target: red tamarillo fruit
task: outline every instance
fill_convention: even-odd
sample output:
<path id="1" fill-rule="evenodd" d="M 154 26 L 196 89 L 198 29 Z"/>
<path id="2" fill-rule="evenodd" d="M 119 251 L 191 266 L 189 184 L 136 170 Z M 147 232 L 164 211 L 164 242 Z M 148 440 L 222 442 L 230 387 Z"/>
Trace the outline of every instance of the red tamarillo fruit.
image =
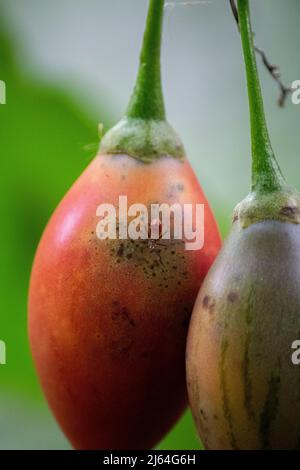
<path id="1" fill-rule="evenodd" d="M 275 158 L 268 135 L 257 69 L 251 26 L 248 0 L 238 0 L 239 23 L 245 59 L 250 108 L 252 143 L 252 191 L 235 209 L 232 230 L 222 250 L 209 272 L 197 298 L 189 329 L 187 349 L 187 379 L 190 403 L 199 434 L 206 448 L 211 449 L 292 449 L 300 447 L 300 369 L 292 363 L 292 343 L 300 336 L 300 193 L 287 186 Z"/>
<path id="2" fill-rule="evenodd" d="M 76 449 L 142 449 L 154 447 L 178 419 L 186 405 L 185 362 L 185 347 L 188 324 L 198 290 L 220 247 L 220 238 L 214 218 L 197 180 L 186 158 L 180 139 L 166 121 L 160 77 L 160 56 L 164 0 L 151 0 L 136 86 L 125 117 L 103 139 L 97 156 L 67 194 L 53 215 L 44 233 L 35 258 L 30 285 L 29 308 L 29 328 L 32 353 L 43 389 L 54 414 L 63 430 Z M 148 208 L 152 203 L 180 204 L 205 204 L 205 242 L 202 250 L 186 251 L 183 240 L 163 239 L 164 233 L 155 239 L 100 239 L 96 228 L 99 222 L 96 212 L 100 204 L 119 205 L 119 196 L 127 196 L 129 205 L 140 203 Z M 117 224 L 119 232 L 123 222 L 118 218 Z"/>

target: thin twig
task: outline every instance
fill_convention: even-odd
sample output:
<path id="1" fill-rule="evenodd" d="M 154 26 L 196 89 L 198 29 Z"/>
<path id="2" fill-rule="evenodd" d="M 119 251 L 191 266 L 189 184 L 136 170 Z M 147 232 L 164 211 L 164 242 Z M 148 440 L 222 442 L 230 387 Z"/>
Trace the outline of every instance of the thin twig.
<path id="1" fill-rule="evenodd" d="M 233 14 L 235 19 L 238 26 L 239 29 L 239 20 L 237 7 L 235 1 L 236 0 L 230 0 L 230 3 L 232 11 Z"/>
<path id="2" fill-rule="evenodd" d="M 281 79 L 280 69 L 277 65 L 271 64 L 267 57 L 265 52 L 260 48 L 255 45 L 255 50 L 261 57 L 263 63 L 266 68 L 272 77 L 278 85 L 280 89 L 280 96 L 278 100 L 278 104 L 280 107 L 284 107 L 287 98 L 289 94 L 293 92 L 291 86 L 285 86 Z M 230 0 L 230 4 L 234 18 L 235 18 L 238 27 L 239 29 L 239 22 L 238 11 L 235 0 Z"/>

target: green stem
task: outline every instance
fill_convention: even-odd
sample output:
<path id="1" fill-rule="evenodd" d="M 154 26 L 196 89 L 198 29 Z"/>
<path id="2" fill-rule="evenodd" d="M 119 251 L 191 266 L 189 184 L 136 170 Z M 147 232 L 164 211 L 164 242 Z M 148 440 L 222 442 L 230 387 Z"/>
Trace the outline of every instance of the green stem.
<path id="1" fill-rule="evenodd" d="M 281 189 L 285 184 L 281 171 L 275 157 L 270 140 L 266 121 L 260 83 L 257 67 L 249 7 L 249 0 L 238 0 L 239 23 L 245 62 L 248 89 L 250 112 L 251 129 L 252 151 L 252 190 L 267 193 Z"/>
<path id="2" fill-rule="evenodd" d="M 122 120 L 105 134 L 100 145 L 100 153 L 109 155 L 118 154 L 128 155 L 146 163 L 150 163 L 162 157 L 172 157 L 179 160 L 185 160 L 185 151 L 183 145 L 178 135 L 166 120 L 161 80 L 161 53 L 162 31 L 164 12 L 164 0 L 149 0 L 149 9 L 140 60 L 140 65 L 136 84 L 126 113 Z"/>
<path id="3" fill-rule="evenodd" d="M 135 118 L 149 120 L 165 120 L 165 110 L 164 103 L 161 80 L 161 66 L 160 61 L 161 51 L 162 31 L 164 12 L 164 0 L 150 0 L 149 10 L 147 20 L 142 49 L 140 57 L 140 65 L 136 85 L 127 110 L 126 116 L 130 118 Z"/>

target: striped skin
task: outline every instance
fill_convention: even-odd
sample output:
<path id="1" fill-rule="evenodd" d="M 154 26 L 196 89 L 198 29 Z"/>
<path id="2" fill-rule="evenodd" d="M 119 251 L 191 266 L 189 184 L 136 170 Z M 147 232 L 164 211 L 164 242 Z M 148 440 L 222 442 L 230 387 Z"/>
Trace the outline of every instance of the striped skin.
<path id="1" fill-rule="evenodd" d="M 189 330 L 187 349 L 187 378 L 190 403 L 199 434 L 206 448 L 211 449 L 295 449 L 300 447 L 300 366 L 292 365 L 292 342 L 300 338 L 300 225 L 273 221 L 260 222 L 242 230 L 237 220 L 228 239 L 202 286 L 195 305 Z"/>
<path id="2" fill-rule="evenodd" d="M 53 215 L 42 238 L 36 255 L 31 278 L 29 302 L 29 329 L 32 352 L 42 386 L 51 408 L 63 430 L 76 449 L 148 449 L 155 446 L 176 421 L 186 407 L 185 352 L 187 329 L 194 303 L 200 286 L 220 247 L 220 239 L 216 224 L 205 197 L 187 160 L 183 162 L 166 157 L 146 165 L 126 155 L 98 155 L 69 191 Z M 128 195 L 128 204 L 141 203 L 148 207 L 151 203 L 205 203 L 205 247 L 198 251 L 186 251 L 181 241 L 167 240 L 150 247 L 147 240 L 98 240 L 95 231 L 99 219 L 96 215 L 97 205 L 104 203 L 119 204 L 119 195 Z"/>

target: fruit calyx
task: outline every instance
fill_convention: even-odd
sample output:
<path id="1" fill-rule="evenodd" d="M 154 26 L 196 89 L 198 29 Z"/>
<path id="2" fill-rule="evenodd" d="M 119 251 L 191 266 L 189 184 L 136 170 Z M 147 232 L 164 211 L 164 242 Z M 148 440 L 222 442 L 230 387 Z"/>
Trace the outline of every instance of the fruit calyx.
<path id="1" fill-rule="evenodd" d="M 119 123 L 106 133 L 100 144 L 100 154 L 126 154 L 145 162 L 150 162 L 163 156 L 169 156 L 179 159 L 184 159 L 185 153 L 183 145 L 178 135 L 166 120 L 164 101 L 161 80 L 161 66 L 160 62 L 163 20 L 164 12 L 164 0 L 150 0 L 146 27 L 140 59 L 139 71 L 135 87 L 125 116 Z"/>
<path id="2" fill-rule="evenodd" d="M 165 156 L 170 156 L 177 159 L 183 160 L 185 155 L 184 148 L 180 138 L 173 128 L 165 121 L 136 119 L 124 117 L 117 125 L 107 132 L 102 141 L 100 147 L 101 154 L 125 154 L 147 163 Z"/>
<path id="3" fill-rule="evenodd" d="M 246 198 L 237 205 L 234 211 L 233 220 L 234 222 L 238 220 L 242 228 L 246 228 L 255 223 L 258 223 L 267 220 L 273 220 L 297 224 L 300 224 L 300 193 L 295 189 L 286 186 L 280 190 L 269 193 L 258 193 L 254 191 L 249 194 Z"/>
<path id="4" fill-rule="evenodd" d="M 261 89 L 257 67 L 250 15 L 249 0 L 238 0 L 238 9 L 239 23 L 246 69 L 250 114 L 252 154 L 252 189 L 249 195 L 241 202 L 237 206 L 234 211 L 234 221 L 239 220 L 241 227 L 245 228 L 252 224 L 267 220 L 275 220 L 300 224 L 300 193 L 295 189 L 287 186 L 273 151 L 267 127 Z"/>

